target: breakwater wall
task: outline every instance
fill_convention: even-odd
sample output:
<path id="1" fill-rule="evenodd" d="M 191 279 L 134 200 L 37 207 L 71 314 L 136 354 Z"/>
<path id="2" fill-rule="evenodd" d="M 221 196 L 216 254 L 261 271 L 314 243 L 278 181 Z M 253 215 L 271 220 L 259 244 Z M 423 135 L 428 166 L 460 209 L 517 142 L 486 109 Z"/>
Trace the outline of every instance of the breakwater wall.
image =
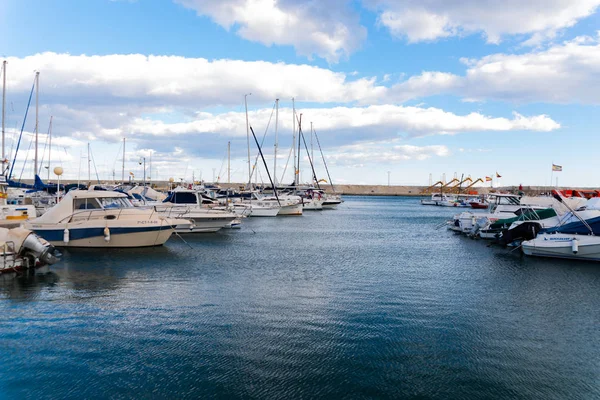
<path id="1" fill-rule="evenodd" d="M 335 192 L 346 195 L 369 196 L 422 196 L 422 191 L 428 186 L 382 185 L 367 185 L 345 184 L 335 185 Z M 518 186 L 505 186 L 500 188 L 480 187 L 471 188 L 470 190 L 475 190 L 482 194 L 486 194 L 492 191 L 507 192 L 518 192 Z M 556 187 L 538 186 L 523 186 L 523 192 L 528 195 L 537 195 L 549 192 Z M 167 181 L 154 181 L 146 183 L 159 190 L 164 191 L 169 189 L 173 184 Z M 246 183 L 218 183 L 219 186 L 225 188 L 243 188 Z M 587 190 L 596 188 L 588 188 L 560 187 L 557 189 L 574 189 Z M 328 185 L 321 185 L 326 192 L 331 193 L 333 189 Z M 77 180 L 61 180 L 61 184 L 77 183 Z M 119 184 L 121 181 L 102 181 L 101 184 Z M 22 183 L 33 184 L 33 180 L 29 179 L 23 179 Z M 88 184 L 88 182 L 79 181 L 83 184 Z M 97 182 L 92 182 L 92 184 L 97 184 Z M 133 182 L 139 184 L 143 182 Z"/>

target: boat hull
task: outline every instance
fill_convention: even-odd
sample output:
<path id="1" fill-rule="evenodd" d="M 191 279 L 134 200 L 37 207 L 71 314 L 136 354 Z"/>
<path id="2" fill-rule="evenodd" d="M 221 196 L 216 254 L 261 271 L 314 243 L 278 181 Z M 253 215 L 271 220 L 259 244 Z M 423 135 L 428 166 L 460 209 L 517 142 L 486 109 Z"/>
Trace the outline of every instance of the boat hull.
<path id="1" fill-rule="evenodd" d="M 298 216 L 302 215 L 303 207 L 301 203 L 290 205 L 285 205 L 281 206 L 277 215 L 290 216 Z"/>
<path id="2" fill-rule="evenodd" d="M 522 242 L 522 250 L 524 254 L 532 256 L 558 258 L 575 259 L 595 261 L 600 261 L 600 237 L 557 233 L 558 234 L 540 234 L 534 239 Z"/>
<path id="3" fill-rule="evenodd" d="M 165 224 L 160 226 L 136 227 L 109 227 L 110 236 L 108 241 L 105 236 L 105 226 L 100 226 L 92 227 L 88 226 L 84 227 L 79 227 L 69 226 L 69 240 L 65 242 L 64 228 L 49 227 L 49 228 L 31 226 L 31 229 L 38 235 L 57 247 L 77 247 L 100 248 L 118 248 L 141 247 L 147 247 L 163 245 L 170 237 L 173 232 L 172 227 Z"/>

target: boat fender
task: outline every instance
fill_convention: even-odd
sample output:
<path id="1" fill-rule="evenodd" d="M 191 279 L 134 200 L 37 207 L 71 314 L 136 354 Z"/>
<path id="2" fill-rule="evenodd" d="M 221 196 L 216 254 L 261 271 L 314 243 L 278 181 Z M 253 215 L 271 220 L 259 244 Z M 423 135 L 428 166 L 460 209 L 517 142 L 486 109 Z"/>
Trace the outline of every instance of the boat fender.
<path id="1" fill-rule="evenodd" d="M 572 239 L 571 244 L 573 254 L 577 254 L 578 252 L 578 240 L 576 239 Z"/>
<path id="2" fill-rule="evenodd" d="M 104 228 L 104 239 L 106 242 L 110 242 L 110 231 L 108 227 L 108 226 Z"/>
<path id="3" fill-rule="evenodd" d="M 64 244 L 69 243 L 69 232 L 68 228 L 65 228 L 63 232 L 63 242 L 66 243 Z"/>

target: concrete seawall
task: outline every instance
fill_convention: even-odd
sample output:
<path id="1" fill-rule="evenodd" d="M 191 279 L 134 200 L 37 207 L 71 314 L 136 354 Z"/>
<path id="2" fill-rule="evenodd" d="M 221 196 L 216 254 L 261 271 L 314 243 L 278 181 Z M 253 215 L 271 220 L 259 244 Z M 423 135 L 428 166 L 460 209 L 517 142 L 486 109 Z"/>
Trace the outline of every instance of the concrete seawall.
<path id="1" fill-rule="evenodd" d="M 421 193 L 427 186 L 379 185 L 360 185 L 343 184 L 339 185 L 335 185 L 335 192 L 345 195 L 370 196 L 423 196 Z M 508 186 L 499 188 L 481 187 L 471 188 L 482 194 L 489 193 L 491 190 L 505 192 L 517 192 L 518 188 L 514 186 Z M 551 191 L 555 187 L 535 186 L 524 186 L 523 191 L 529 195 L 535 195 Z M 159 190 L 168 190 L 170 186 L 169 181 L 152 181 L 151 185 Z M 219 186 L 225 188 L 237 188 L 244 187 L 245 183 L 220 183 Z M 330 185 L 322 185 L 323 189 L 329 193 L 333 192 Z M 74 180 L 61 180 L 61 184 L 78 183 Z M 27 179 L 22 181 L 23 183 L 32 184 L 33 180 Z M 571 188 L 568 189 L 578 189 L 587 190 L 596 188 Z M 101 183 L 112 184 L 116 183 L 111 181 L 104 181 Z M 84 185 L 88 182 L 80 182 Z M 142 182 L 134 182 L 138 184 L 142 184 Z M 92 181 L 92 185 L 97 183 Z"/>

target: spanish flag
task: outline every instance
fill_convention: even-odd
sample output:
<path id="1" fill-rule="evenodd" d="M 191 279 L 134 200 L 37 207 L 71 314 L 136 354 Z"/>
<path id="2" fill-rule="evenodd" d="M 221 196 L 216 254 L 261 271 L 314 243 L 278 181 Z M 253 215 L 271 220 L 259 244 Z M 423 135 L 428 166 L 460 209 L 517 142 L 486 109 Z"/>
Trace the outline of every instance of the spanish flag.
<path id="1" fill-rule="evenodd" d="M 561 172 L 562 170 L 562 166 L 557 165 L 553 164 L 552 165 L 552 171 L 556 171 Z"/>
<path id="2" fill-rule="evenodd" d="M 488 182 L 492 181 L 492 177 L 486 176 L 485 179 L 486 182 Z"/>
<path id="3" fill-rule="evenodd" d="M 501 175 L 498 174 L 498 172 L 496 172 L 496 178 L 501 178 Z"/>

